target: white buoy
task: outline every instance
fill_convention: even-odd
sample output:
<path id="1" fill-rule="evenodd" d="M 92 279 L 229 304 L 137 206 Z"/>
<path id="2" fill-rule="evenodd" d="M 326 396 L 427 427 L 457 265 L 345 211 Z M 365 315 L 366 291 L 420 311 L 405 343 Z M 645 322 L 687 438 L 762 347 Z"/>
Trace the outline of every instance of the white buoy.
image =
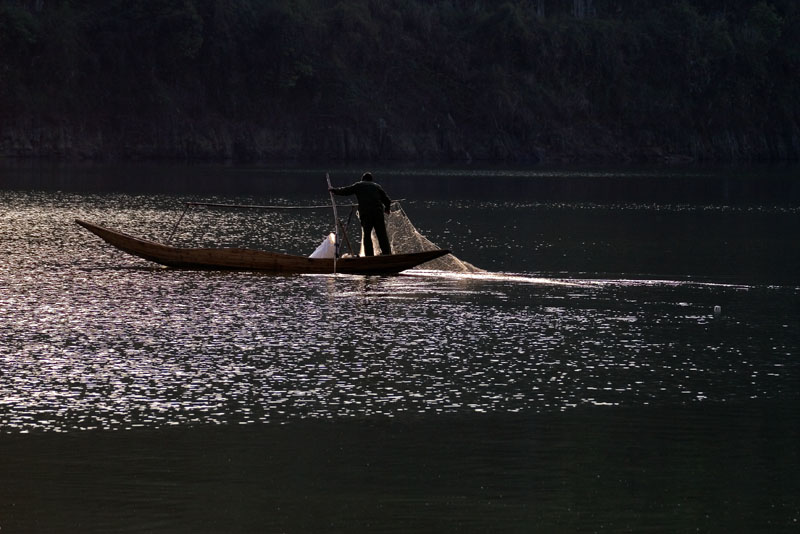
<path id="1" fill-rule="evenodd" d="M 715 305 L 713 309 L 715 315 L 717 315 L 721 314 L 722 309 L 721 306 L 717 305 Z"/>

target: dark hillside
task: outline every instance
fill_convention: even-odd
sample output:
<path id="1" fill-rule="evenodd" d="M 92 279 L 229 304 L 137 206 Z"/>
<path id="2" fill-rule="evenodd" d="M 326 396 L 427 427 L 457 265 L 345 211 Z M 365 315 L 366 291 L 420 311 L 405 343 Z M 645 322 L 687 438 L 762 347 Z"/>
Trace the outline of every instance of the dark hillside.
<path id="1" fill-rule="evenodd" d="M 291 158 L 462 161 L 470 160 L 557 161 L 602 160 L 797 160 L 800 149 L 800 5 L 794 0 L 339 0 L 0 0 L 0 155 L 93 158 L 175 158 L 259 161 Z"/>

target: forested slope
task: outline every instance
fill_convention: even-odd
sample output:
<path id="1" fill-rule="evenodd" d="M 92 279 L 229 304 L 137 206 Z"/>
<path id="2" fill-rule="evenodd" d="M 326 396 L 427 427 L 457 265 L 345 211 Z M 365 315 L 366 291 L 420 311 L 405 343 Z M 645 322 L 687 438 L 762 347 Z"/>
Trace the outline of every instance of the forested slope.
<path id="1" fill-rule="evenodd" d="M 415 161 L 513 160 L 517 161 L 798 159 L 800 145 L 800 1 L 785 0 L 231 0 L 0 0 L 0 155 L 93 158 L 203 158 L 257 161 L 297 158 Z"/>

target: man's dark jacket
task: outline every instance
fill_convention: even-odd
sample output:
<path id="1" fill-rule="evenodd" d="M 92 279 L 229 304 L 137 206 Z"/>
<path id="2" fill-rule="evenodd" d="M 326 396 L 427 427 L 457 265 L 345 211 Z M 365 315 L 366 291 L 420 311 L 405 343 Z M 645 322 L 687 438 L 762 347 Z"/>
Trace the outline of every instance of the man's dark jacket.
<path id="1" fill-rule="evenodd" d="M 388 210 L 391 205 L 391 200 L 379 184 L 371 181 L 362 180 L 351 185 L 339 188 L 333 188 L 333 192 L 338 195 L 356 195 L 358 203 L 359 216 L 363 220 L 371 220 L 382 219 L 383 211 Z"/>

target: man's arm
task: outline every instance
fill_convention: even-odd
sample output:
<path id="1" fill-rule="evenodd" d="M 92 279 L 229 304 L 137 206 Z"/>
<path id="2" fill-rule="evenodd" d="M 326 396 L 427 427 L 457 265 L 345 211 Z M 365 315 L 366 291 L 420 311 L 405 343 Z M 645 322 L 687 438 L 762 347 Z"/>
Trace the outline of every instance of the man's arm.
<path id="1" fill-rule="evenodd" d="M 337 195 L 341 195 L 343 196 L 355 194 L 355 185 L 346 186 L 337 188 L 332 187 L 328 190 Z"/>
<path id="2" fill-rule="evenodd" d="M 385 211 L 387 214 L 390 213 L 391 204 L 391 200 L 390 199 L 383 189 L 379 187 L 379 192 L 381 197 L 381 201 L 385 207 Z"/>

